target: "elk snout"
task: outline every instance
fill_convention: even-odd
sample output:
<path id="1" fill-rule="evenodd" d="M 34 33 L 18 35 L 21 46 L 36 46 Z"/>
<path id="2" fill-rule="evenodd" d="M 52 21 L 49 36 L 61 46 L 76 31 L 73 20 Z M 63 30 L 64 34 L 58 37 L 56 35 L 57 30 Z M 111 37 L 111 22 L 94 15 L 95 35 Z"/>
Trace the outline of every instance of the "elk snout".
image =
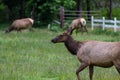
<path id="1" fill-rule="evenodd" d="M 51 41 L 52 43 L 56 43 L 58 41 L 56 39 L 52 39 Z"/>

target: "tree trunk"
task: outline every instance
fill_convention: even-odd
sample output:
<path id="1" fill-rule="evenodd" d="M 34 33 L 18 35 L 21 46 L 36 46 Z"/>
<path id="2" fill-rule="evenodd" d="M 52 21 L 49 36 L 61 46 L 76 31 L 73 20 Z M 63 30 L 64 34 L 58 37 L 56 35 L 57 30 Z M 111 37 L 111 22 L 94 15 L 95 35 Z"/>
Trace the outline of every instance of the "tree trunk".
<path id="1" fill-rule="evenodd" d="M 112 0 L 110 0 L 109 11 L 109 19 L 112 19 Z"/>
<path id="2" fill-rule="evenodd" d="M 20 13 L 20 18 L 24 18 L 25 16 L 25 9 L 24 4 L 25 6 L 24 2 L 26 1 L 22 0 L 21 2 L 20 9 L 19 15 Z"/>
<path id="3" fill-rule="evenodd" d="M 76 14 L 78 14 L 78 17 L 82 17 L 82 0 L 77 0 L 77 10 L 80 12 Z"/>
<path id="4" fill-rule="evenodd" d="M 88 20 L 91 20 L 91 16 L 90 9 L 90 0 L 86 0 L 87 6 L 86 4 L 87 8 L 87 12 Z"/>

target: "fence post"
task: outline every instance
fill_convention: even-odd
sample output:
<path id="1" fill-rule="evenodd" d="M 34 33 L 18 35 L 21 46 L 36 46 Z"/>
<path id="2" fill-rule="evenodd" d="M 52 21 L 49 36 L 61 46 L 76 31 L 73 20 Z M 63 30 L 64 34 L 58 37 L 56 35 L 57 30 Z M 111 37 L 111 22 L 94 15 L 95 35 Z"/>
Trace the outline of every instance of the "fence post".
<path id="1" fill-rule="evenodd" d="M 117 20 L 115 16 L 114 18 L 114 32 L 118 31 L 117 30 Z"/>
<path id="2" fill-rule="evenodd" d="M 91 29 L 94 30 L 94 18 L 95 17 L 91 16 Z"/>
<path id="3" fill-rule="evenodd" d="M 105 30 L 105 17 L 103 17 L 102 22 L 103 22 L 102 25 L 102 29 Z"/>
<path id="4" fill-rule="evenodd" d="M 64 24 L 64 7 L 60 7 L 60 27 L 63 28 Z"/>

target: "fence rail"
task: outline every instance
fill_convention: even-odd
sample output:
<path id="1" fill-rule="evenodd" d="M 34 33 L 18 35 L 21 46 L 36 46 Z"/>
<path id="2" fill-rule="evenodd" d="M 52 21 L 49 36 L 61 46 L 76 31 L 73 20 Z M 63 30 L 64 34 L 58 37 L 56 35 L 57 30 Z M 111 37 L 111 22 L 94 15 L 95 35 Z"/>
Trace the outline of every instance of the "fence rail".
<path id="1" fill-rule="evenodd" d="M 98 11 L 84 11 L 70 10 L 65 10 L 64 7 L 61 7 L 60 10 L 60 25 L 61 29 L 64 25 L 64 24 L 67 20 L 71 20 L 72 18 L 72 20 L 79 17 L 84 17 L 85 19 L 90 21 L 91 20 L 91 16 L 100 16 L 100 12 Z"/>
<path id="2" fill-rule="evenodd" d="M 65 12 L 87 12 L 89 11 L 76 11 L 69 10 L 65 10 Z M 99 13 L 99 11 L 90 11 L 89 12 L 94 13 L 95 12 L 96 14 L 96 12 Z"/>
<path id="3" fill-rule="evenodd" d="M 94 29 L 94 27 L 101 26 L 102 26 L 103 31 L 105 28 L 114 28 L 114 32 L 116 32 L 119 27 L 120 29 L 120 20 L 117 20 L 117 18 L 115 16 L 113 20 L 106 20 L 105 17 L 102 17 L 102 19 L 95 19 L 92 15 L 91 20 L 91 27 L 93 31 Z"/>

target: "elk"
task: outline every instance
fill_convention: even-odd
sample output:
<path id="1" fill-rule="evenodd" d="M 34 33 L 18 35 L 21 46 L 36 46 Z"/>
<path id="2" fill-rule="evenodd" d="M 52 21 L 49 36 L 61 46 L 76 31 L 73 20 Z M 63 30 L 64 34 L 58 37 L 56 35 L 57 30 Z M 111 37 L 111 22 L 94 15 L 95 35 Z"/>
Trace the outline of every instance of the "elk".
<path id="1" fill-rule="evenodd" d="M 14 30 L 19 31 L 21 31 L 23 29 L 29 28 L 30 31 L 33 31 L 32 26 L 34 22 L 34 20 L 30 18 L 24 18 L 22 19 L 18 19 L 14 21 L 13 22 L 9 28 L 4 32 L 7 33 L 8 33 Z"/>
<path id="2" fill-rule="evenodd" d="M 88 33 L 88 31 L 86 25 L 86 20 L 83 18 L 76 18 L 78 19 L 74 19 L 71 24 L 67 31 L 71 34 L 72 34 L 73 30 L 76 30 L 74 29 L 79 30 L 82 32 L 84 31 Z M 77 31 L 76 32 L 77 34 Z"/>
<path id="3" fill-rule="evenodd" d="M 78 59 L 81 63 L 80 67 L 76 70 L 76 73 L 78 80 L 80 80 L 80 78 L 79 73 L 87 67 L 89 66 L 89 70 L 90 80 L 94 80 L 92 79 L 94 70 L 94 66 L 105 67 L 103 68 L 108 68 L 114 65 L 119 73 L 120 75 L 120 42 L 110 42 L 94 41 L 77 41 L 72 38 L 71 35 L 66 32 L 62 33 L 64 34 L 59 35 L 50 41 L 52 41 L 54 43 L 64 43 L 64 44 L 70 53 L 77 56 Z"/>

